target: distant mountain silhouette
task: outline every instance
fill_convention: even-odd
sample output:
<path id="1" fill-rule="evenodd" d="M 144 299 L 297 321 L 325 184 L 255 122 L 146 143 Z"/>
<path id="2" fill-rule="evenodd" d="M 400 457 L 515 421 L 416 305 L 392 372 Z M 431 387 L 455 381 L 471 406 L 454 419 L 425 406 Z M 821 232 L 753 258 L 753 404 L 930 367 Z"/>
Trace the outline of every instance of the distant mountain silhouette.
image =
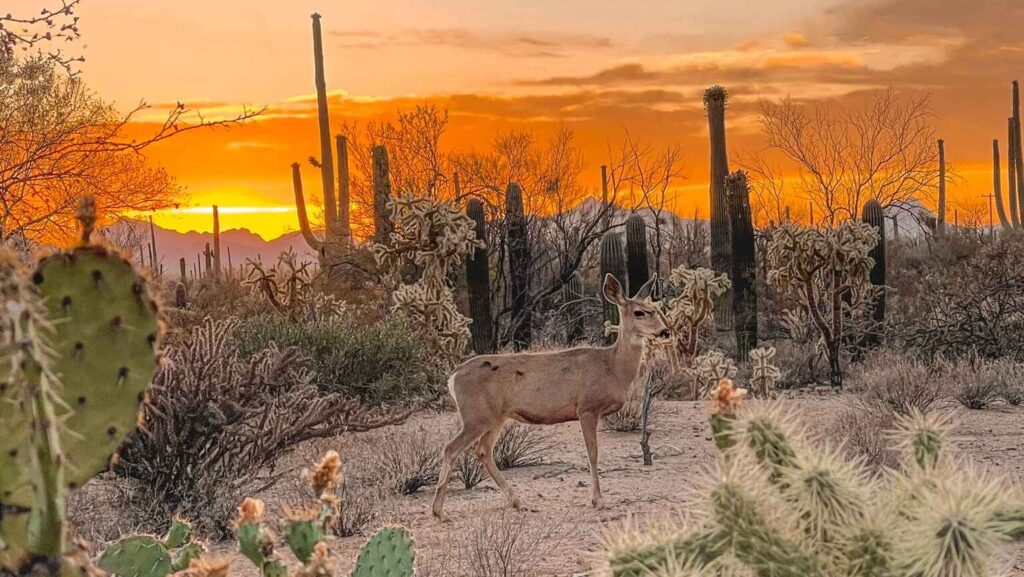
<path id="1" fill-rule="evenodd" d="M 222 266 L 227 267 L 229 250 L 232 265 L 236 269 L 250 259 L 273 263 L 279 254 L 290 249 L 308 260 L 315 260 L 317 255 L 305 242 L 298 231 L 286 234 L 268 241 L 244 228 L 221 231 Z M 179 258 L 185 258 L 189 272 L 198 259 L 203 259 L 202 254 L 207 242 L 213 247 L 213 234 L 190 231 L 185 233 L 154 226 L 159 262 L 162 263 L 165 274 L 175 274 L 178 269 Z M 114 237 L 123 232 L 120 228 L 131 227 L 143 233 L 143 242 L 148 243 L 150 238 L 148 222 L 124 219 L 109 228 Z"/>

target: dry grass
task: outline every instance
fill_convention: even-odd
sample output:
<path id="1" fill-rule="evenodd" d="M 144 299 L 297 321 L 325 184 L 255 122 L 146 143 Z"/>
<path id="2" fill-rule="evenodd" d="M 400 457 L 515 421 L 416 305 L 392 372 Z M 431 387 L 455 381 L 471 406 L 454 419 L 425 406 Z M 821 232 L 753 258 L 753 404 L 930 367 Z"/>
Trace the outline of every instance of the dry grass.
<path id="1" fill-rule="evenodd" d="M 973 410 L 982 410 L 1005 404 L 1019 406 L 1024 400 L 1024 364 L 1008 359 L 961 359 L 955 362 L 942 363 L 943 378 L 948 381 L 953 398 L 964 407 Z"/>
<path id="2" fill-rule="evenodd" d="M 828 430 L 828 436 L 841 446 L 844 453 L 853 458 L 863 459 L 867 466 L 877 469 L 898 466 L 898 454 L 892 447 L 885 432 L 893 429 L 896 422 L 896 414 L 888 407 L 880 405 L 872 405 L 861 402 L 856 403 L 838 416 L 832 423 Z"/>
<path id="3" fill-rule="evenodd" d="M 537 465 L 541 464 L 550 447 L 540 428 L 513 422 L 505 427 L 494 448 L 494 456 L 496 465 L 501 470 Z"/>
<path id="4" fill-rule="evenodd" d="M 943 378 L 926 365 L 899 352 L 883 349 L 872 353 L 858 368 L 860 374 L 852 374 L 852 380 L 855 390 L 861 390 L 864 401 L 869 405 L 881 405 L 900 415 L 909 415 L 915 410 L 925 414 L 936 407 L 947 395 L 948 387 Z"/>
<path id="5" fill-rule="evenodd" d="M 557 525 L 538 522 L 528 514 L 507 512 L 491 514 L 481 518 L 468 527 L 455 531 L 449 531 L 446 549 L 437 553 L 418 568 L 419 574 L 429 577 L 471 576 L 476 577 L 527 577 L 540 574 L 541 566 L 557 542 Z"/>
<path id="6" fill-rule="evenodd" d="M 602 421 L 606 429 L 618 432 L 637 432 L 641 430 L 643 414 L 642 393 L 637 387 L 637 390 L 633 391 L 619 410 L 604 416 Z M 655 410 L 652 405 L 652 412 Z"/>

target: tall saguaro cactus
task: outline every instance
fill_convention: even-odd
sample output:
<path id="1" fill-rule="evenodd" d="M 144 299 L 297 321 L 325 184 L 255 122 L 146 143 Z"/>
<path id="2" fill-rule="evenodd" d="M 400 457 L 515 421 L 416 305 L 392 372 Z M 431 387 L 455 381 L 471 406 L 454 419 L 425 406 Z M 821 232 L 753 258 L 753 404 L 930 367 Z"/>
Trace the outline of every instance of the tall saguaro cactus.
<path id="1" fill-rule="evenodd" d="M 710 156 L 710 252 L 712 269 L 719 273 L 730 274 L 732 269 L 730 260 L 731 252 L 729 244 L 729 218 L 727 212 L 727 206 L 725 180 L 729 172 L 726 143 L 725 120 L 725 112 L 727 101 L 727 93 L 724 87 L 716 85 L 705 90 L 704 100 L 709 126 Z M 729 296 L 725 293 L 716 307 L 719 314 L 715 315 L 716 327 L 720 330 L 727 330 L 732 324 L 730 309 L 727 305 Z"/>
<path id="2" fill-rule="evenodd" d="M 1015 79 L 1012 83 L 1012 105 L 1013 131 L 1015 146 L 1015 153 L 1013 160 L 1017 177 L 1017 191 L 1016 189 L 1017 202 L 1021 220 L 1024 224 L 1024 147 L 1022 147 L 1020 100 L 1019 83 Z"/>
<path id="3" fill-rule="evenodd" d="M 1010 228 L 1010 224 L 1004 204 L 1001 191 L 1001 168 L 999 143 L 998 139 L 993 139 L 992 148 L 993 146 L 993 194 L 998 217 L 1003 228 L 1005 230 Z M 996 223 L 992 223 L 993 228 Z"/>
<path id="4" fill-rule="evenodd" d="M 609 204 L 608 192 L 607 169 L 607 165 L 601 165 L 600 169 L 601 177 L 602 201 L 602 209 L 604 212 L 602 218 L 602 227 L 605 231 L 609 228 L 610 220 L 611 208 Z"/>
<path id="5" fill-rule="evenodd" d="M 875 228 L 879 236 L 877 244 L 867 253 L 874 261 L 870 274 L 869 281 L 876 293 L 873 297 L 871 304 L 871 313 L 874 326 L 865 334 L 864 343 L 868 346 L 873 346 L 879 342 L 882 331 L 881 327 L 885 320 L 886 296 L 884 289 L 886 282 L 886 249 L 885 218 L 882 205 L 875 199 L 871 199 L 863 207 L 861 221 Z"/>
<path id="6" fill-rule="evenodd" d="M 527 222 L 523 203 L 522 190 L 519 184 L 513 182 L 508 185 L 506 193 L 506 224 L 508 244 L 510 281 L 510 293 L 512 304 L 513 347 L 518 350 L 528 348 L 532 339 L 532 314 L 527 302 L 529 297 L 531 252 Z"/>
<path id="7" fill-rule="evenodd" d="M 758 339 L 755 244 L 754 234 L 749 197 L 749 187 L 747 175 L 742 170 L 731 174 L 725 179 L 730 223 L 730 236 L 732 275 L 732 304 L 738 359 L 747 359 L 751 350 L 757 347 Z"/>
<path id="8" fill-rule="evenodd" d="M 324 66 L 320 16 L 317 12 L 311 15 L 312 23 L 315 81 L 317 100 L 319 137 L 320 141 L 320 166 L 323 189 L 325 224 L 328 238 L 335 230 L 335 221 L 337 214 L 334 183 L 334 170 L 333 153 L 331 145 L 329 114 Z"/>
<path id="9" fill-rule="evenodd" d="M 494 339 L 493 320 L 491 314 L 489 266 L 487 248 L 487 230 L 483 203 L 479 199 L 473 198 L 468 201 L 466 207 L 466 215 L 473 220 L 476 237 L 484 245 L 475 247 L 471 255 L 466 257 L 466 269 L 470 316 L 472 320 L 470 327 L 473 350 L 480 355 L 494 351 Z"/>
<path id="10" fill-rule="evenodd" d="M 338 177 L 337 227 L 339 237 L 348 244 L 351 240 L 350 211 L 350 183 L 347 138 L 339 133 L 336 137 L 336 153 L 338 165 L 337 173 Z"/>
<path id="11" fill-rule="evenodd" d="M 628 293 L 631 297 L 650 279 L 647 244 L 646 225 L 642 217 L 634 213 L 626 220 L 626 247 L 628 282 Z"/>
<path id="12" fill-rule="evenodd" d="M 392 190 L 390 177 L 389 160 L 387 149 L 382 145 L 378 145 L 371 148 L 372 166 L 372 184 L 374 196 L 374 241 L 379 243 L 386 242 L 393 229 L 388 207 L 388 203 L 392 196 Z"/>
<path id="13" fill-rule="evenodd" d="M 1007 156 L 1008 180 L 1008 188 L 1007 193 L 1009 202 L 1010 220 L 1012 227 L 1019 228 L 1021 223 L 1017 202 L 1017 196 L 1016 192 L 1018 185 L 1018 180 L 1021 175 L 1017 174 L 1017 166 L 1016 159 L 1018 151 L 1018 144 L 1016 140 L 1014 120 L 1012 116 L 1007 119 L 1009 148 Z"/>
<path id="14" fill-rule="evenodd" d="M 937 221 L 936 225 L 938 234 L 941 235 L 945 233 L 946 212 L 946 170 L 944 140 L 940 138 L 937 142 L 938 146 L 939 166 L 938 207 Z"/>
<path id="15" fill-rule="evenodd" d="M 629 286 L 624 253 L 620 234 L 608 230 L 602 238 L 600 248 L 601 252 L 600 259 L 600 278 L 604 279 L 607 274 L 612 274 L 628 292 Z M 617 307 L 610 303 L 604 302 L 604 311 L 605 321 L 612 326 L 618 325 L 619 321 Z M 608 340 L 613 340 L 610 336 Z"/>

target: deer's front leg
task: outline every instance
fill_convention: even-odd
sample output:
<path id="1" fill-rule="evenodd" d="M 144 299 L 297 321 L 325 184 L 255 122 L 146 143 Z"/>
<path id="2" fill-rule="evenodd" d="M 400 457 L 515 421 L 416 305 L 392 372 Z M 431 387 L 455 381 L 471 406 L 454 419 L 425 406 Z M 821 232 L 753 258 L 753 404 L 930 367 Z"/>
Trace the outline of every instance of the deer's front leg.
<path id="1" fill-rule="evenodd" d="M 582 430 L 588 455 L 592 481 L 592 504 L 595 508 L 604 509 L 604 504 L 599 483 L 598 466 L 597 429 L 599 417 L 596 413 L 585 413 L 579 415 Z"/>

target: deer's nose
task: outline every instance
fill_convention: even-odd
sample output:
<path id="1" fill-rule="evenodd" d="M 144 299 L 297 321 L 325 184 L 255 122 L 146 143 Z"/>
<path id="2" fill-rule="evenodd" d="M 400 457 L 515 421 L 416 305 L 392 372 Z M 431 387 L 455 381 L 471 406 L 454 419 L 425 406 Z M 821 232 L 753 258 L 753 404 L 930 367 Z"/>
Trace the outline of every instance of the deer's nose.
<path id="1" fill-rule="evenodd" d="M 667 328 L 665 328 L 657 334 L 658 339 L 659 338 L 668 338 L 672 335 L 671 334 L 670 330 Z"/>

